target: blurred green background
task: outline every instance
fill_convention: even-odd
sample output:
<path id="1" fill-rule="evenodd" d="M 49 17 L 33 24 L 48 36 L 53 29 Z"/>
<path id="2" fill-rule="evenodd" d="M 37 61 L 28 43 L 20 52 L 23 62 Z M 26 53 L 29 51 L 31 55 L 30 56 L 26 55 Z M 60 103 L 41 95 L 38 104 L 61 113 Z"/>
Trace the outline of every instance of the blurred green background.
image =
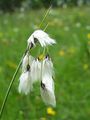
<path id="1" fill-rule="evenodd" d="M 4 110 L 2 120 L 89 120 L 90 118 L 90 16 L 89 12 L 90 12 L 89 0 L 77 0 L 77 2 L 74 0 L 57 0 L 53 2 L 53 7 L 50 12 L 42 26 L 42 29 L 44 29 L 48 22 L 49 24 L 46 31 L 49 35 L 56 40 L 57 44 L 54 46 L 50 47 L 50 54 L 53 60 L 55 71 L 55 92 L 57 104 L 56 108 L 51 108 L 45 105 L 42 100 L 40 94 L 39 86 L 37 83 L 34 88 L 34 91 L 27 96 L 21 95 L 18 92 L 18 87 L 20 71 L 14 83 Z M 31 34 L 39 25 L 44 16 L 46 9 L 49 5 L 50 1 L 47 2 L 43 0 L 32 0 L 30 5 L 30 0 L 24 0 L 19 4 L 14 6 L 11 0 L 10 1 L 4 0 L 0 0 L 0 6 L 4 3 L 6 7 L 2 7 L 0 11 L 0 108 L 1 106 L 8 87 L 11 79 L 19 62 L 22 55 L 26 47 L 27 41 L 28 38 Z M 8 2 L 12 3 L 11 7 Z M 39 48 L 36 48 L 36 52 L 37 50 Z M 9 7 L 6 6 L 9 5 Z"/>

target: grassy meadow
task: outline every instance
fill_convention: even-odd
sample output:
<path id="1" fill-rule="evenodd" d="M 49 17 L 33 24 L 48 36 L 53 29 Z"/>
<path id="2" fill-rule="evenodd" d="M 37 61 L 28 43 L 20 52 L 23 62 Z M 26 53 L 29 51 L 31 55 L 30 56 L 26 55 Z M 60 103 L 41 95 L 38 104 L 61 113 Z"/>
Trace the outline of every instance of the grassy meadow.
<path id="1" fill-rule="evenodd" d="M 90 118 L 90 7 L 83 7 L 81 8 L 76 8 L 56 9 L 52 9 L 49 15 L 44 22 L 41 29 L 44 29 L 48 22 L 49 24 L 46 31 L 49 35 L 56 40 L 57 44 L 54 46 L 50 47 L 50 54 L 53 60 L 55 72 L 55 92 L 57 104 L 56 108 L 51 108 L 50 106 L 46 106 L 43 102 L 41 98 L 40 93 L 39 84 L 35 84 L 33 92 L 26 96 L 18 94 L 18 87 L 20 70 L 16 78 L 12 88 L 7 102 L 3 113 L 2 120 L 89 120 Z M 24 11 L 17 12 L 13 13 L 6 13 L 4 14 L 0 13 L 0 108 L 2 103 L 8 87 L 11 79 L 13 75 L 23 53 L 26 47 L 27 40 L 31 33 L 38 27 L 40 23 L 43 18 L 45 10 L 43 8 L 42 10 Z M 33 53 L 33 51 L 31 52 L 34 56 L 38 50 L 38 46 Z"/>

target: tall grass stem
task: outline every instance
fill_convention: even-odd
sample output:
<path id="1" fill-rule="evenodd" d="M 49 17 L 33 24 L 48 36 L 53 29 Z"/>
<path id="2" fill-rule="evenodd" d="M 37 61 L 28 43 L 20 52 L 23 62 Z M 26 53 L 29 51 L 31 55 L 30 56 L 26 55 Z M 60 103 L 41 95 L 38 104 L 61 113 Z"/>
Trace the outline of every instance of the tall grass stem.
<path id="1" fill-rule="evenodd" d="M 20 61 L 14 74 L 8 88 L 5 96 L 0 110 L 0 119 L 2 116 L 2 114 L 4 110 L 8 97 L 10 92 L 15 79 L 21 66 L 23 58 L 27 51 L 27 49 L 26 49 L 23 55 L 23 56 Z"/>

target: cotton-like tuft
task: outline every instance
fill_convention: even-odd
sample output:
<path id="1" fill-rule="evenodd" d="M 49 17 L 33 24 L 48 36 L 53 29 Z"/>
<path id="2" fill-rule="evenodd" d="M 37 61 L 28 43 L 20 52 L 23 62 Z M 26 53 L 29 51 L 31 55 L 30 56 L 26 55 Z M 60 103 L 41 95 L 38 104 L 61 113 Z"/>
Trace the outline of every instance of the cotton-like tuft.
<path id="1" fill-rule="evenodd" d="M 56 101 L 54 91 L 54 83 L 52 77 L 46 74 L 46 75 L 43 76 L 41 83 L 40 92 L 41 90 L 41 96 L 43 100 L 46 105 L 52 105 L 54 108 L 56 105 Z"/>
<path id="2" fill-rule="evenodd" d="M 32 34 L 29 38 L 28 41 L 28 45 L 29 45 L 33 44 L 35 47 L 35 43 L 38 41 L 40 43 L 42 47 L 46 47 L 47 45 L 51 45 L 56 43 L 54 39 L 50 38 L 48 34 L 41 30 L 37 30 L 33 33 Z"/>
<path id="3" fill-rule="evenodd" d="M 21 74 L 20 78 L 19 87 L 18 86 L 19 93 L 22 93 L 26 95 L 31 91 L 32 91 L 33 87 L 32 80 L 31 82 L 30 76 L 30 72 L 28 71 L 26 72 Z"/>

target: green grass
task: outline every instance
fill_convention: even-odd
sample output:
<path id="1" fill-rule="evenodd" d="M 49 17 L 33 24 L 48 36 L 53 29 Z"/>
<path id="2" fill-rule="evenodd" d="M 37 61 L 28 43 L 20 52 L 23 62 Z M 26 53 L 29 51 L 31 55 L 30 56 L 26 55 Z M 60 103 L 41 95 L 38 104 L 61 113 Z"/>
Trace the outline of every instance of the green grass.
<path id="1" fill-rule="evenodd" d="M 40 96 L 39 87 L 39 85 L 35 85 L 35 89 L 34 90 L 31 94 L 27 96 L 21 95 L 18 93 L 19 73 L 15 81 L 9 96 L 3 115 L 2 120 L 45 120 L 40 118 L 46 118 L 46 120 L 89 120 L 90 118 L 90 38 L 87 37 L 88 34 L 90 34 L 90 9 L 89 7 L 85 7 L 83 8 L 75 8 L 59 9 L 51 10 L 50 14 L 47 18 L 42 27 L 43 30 L 45 26 L 49 21 L 49 25 L 46 31 L 49 34 L 57 41 L 57 45 L 50 47 L 50 54 L 53 60 L 55 69 L 56 76 L 55 81 L 55 91 L 57 103 L 57 107 L 53 109 L 56 111 L 56 115 L 52 116 L 51 114 L 51 116 L 47 114 L 47 110 L 48 106 L 45 106 Z M 7 90 L 8 86 L 22 55 L 24 50 L 26 47 L 27 40 L 30 35 L 38 26 L 43 17 L 44 11 L 45 10 L 33 11 L 22 12 L 22 13 L 18 12 L 11 14 L 0 14 L 0 108 Z"/>

